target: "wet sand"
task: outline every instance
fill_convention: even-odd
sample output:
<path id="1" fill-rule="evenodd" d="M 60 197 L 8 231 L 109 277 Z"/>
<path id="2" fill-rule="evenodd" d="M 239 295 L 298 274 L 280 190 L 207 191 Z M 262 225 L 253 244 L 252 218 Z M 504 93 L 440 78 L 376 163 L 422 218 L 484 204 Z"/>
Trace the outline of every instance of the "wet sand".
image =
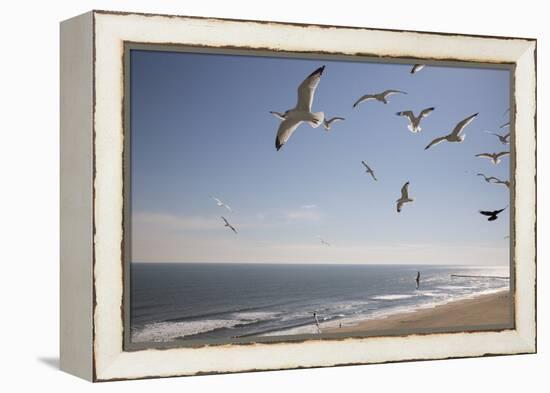
<path id="1" fill-rule="evenodd" d="M 362 333 L 373 331 L 404 329 L 460 328 L 466 326 L 471 327 L 489 325 L 506 325 L 512 322 L 511 300 L 508 291 L 502 291 L 497 293 L 484 295 L 474 298 L 457 301 L 425 309 L 420 309 L 416 311 L 391 315 L 383 318 L 367 320 L 351 325 L 344 325 L 340 327 L 323 328 L 323 333 Z"/>

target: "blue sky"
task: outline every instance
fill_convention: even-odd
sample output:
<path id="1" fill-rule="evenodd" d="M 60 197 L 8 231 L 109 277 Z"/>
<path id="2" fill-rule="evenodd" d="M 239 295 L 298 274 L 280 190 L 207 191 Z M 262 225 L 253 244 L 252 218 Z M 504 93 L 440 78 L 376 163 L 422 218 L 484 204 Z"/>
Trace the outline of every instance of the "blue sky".
<path id="1" fill-rule="evenodd" d="M 476 153 L 509 150 L 497 138 L 482 131 L 502 132 L 497 128 L 508 120 L 504 112 L 509 106 L 509 71 L 496 69 L 428 66 L 413 76 L 409 73 L 411 65 L 149 51 L 131 51 L 132 261 L 171 262 L 382 263 L 509 264 L 508 210 L 492 223 L 478 213 L 479 209 L 496 210 L 510 204 L 506 187 L 488 184 L 475 173 L 509 179 L 509 157 L 496 166 L 486 159 L 473 157 Z M 320 65 L 327 65 L 313 101 L 313 110 L 347 119 L 333 125 L 330 132 L 303 123 L 278 153 L 274 147 L 279 120 L 269 114 L 269 110 L 284 111 L 296 105 L 297 88 L 304 78 Z M 462 144 L 444 142 L 426 151 L 424 147 L 433 139 L 449 133 L 460 120 L 479 111 L 479 116 L 465 129 L 466 139 Z M 437 109 L 422 121 L 422 133 L 411 134 L 405 118 L 394 115 L 398 111 L 412 109 L 415 113 L 432 105 Z M 390 96 L 390 103 L 366 102 L 353 109 L 352 103 L 363 94 L 379 92 L 389 88 L 404 90 L 409 94 Z M 405 181 L 410 181 L 409 194 L 416 199 L 397 214 L 395 202 Z M 365 173 L 360 160 L 364 160 L 377 172 L 378 183 Z M 209 195 L 215 196 L 232 206 L 232 213 L 216 205 Z M 224 215 L 240 232 L 236 235 L 224 227 L 220 215 Z M 316 236 L 323 236 L 332 246 L 323 246 Z"/>

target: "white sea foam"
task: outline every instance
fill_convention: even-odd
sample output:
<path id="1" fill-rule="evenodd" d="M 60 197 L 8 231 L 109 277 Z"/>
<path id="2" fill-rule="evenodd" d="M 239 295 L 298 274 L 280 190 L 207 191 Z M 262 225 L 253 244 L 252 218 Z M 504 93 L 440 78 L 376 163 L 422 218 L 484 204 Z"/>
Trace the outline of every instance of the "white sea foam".
<path id="1" fill-rule="evenodd" d="M 271 320 L 277 317 L 278 312 L 251 311 L 249 312 L 238 312 L 232 313 L 230 319 L 212 319 L 196 321 L 162 322 L 158 322 L 147 324 L 143 328 L 132 331 L 132 340 L 135 342 L 167 342 L 172 341 L 178 338 L 212 331 L 223 328 L 232 328 L 238 325 L 247 325 L 266 320 Z"/>
<path id="2" fill-rule="evenodd" d="M 447 291 L 452 290 L 450 291 L 456 290 L 460 290 L 473 289 L 477 287 L 469 286 L 451 285 L 440 285 L 442 286 L 437 286 L 436 289 L 446 290 Z"/>
<path id="3" fill-rule="evenodd" d="M 183 337 L 201 333 L 209 332 L 217 329 L 226 328 L 231 328 L 243 324 L 253 323 L 257 320 L 244 321 L 235 319 L 231 320 L 216 319 L 214 320 L 188 321 L 176 322 L 159 322 L 148 324 L 143 327 L 132 332 L 132 342 L 167 342 L 172 341 L 179 337 Z"/>
<path id="4" fill-rule="evenodd" d="M 496 293 L 509 289 L 508 287 L 504 286 L 503 287 L 499 287 L 487 289 L 480 291 L 475 292 L 465 295 L 458 299 L 457 300 L 467 299 L 472 298 L 483 295 L 487 295 Z"/>
<path id="5" fill-rule="evenodd" d="M 330 304 L 330 306 L 336 309 L 345 311 L 354 309 L 360 307 L 365 307 L 371 302 L 364 300 L 356 301 L 355 299 L 355 301 L 351 301 L 344 303 L 340 304 L 338 303 L 334 303 Z"/>
<path id="6" fill-rule="evenodd" d="M 252 311 L 248 312 L 240 312 L 232 313 L 232 316 L 237 319 L 247 321 L 251 321 L 268 320 L 276 318 L 279 314 L 278 312 L 256 311 Z"/>
<path id="7" fill-rule="evenodd" d="M 314 324 L 310 324 L 312 325 L 308 325 L 290 328 L 287 329 L 270 332 L 264 334 L 261 336 L 274 336 L 289 335 L 312 334 L 317 334 L 318 332 L 317 326 Z"/>
<path id="8" fill-rule="evenodd" d="M 446 294 L 438 292 L 424 291 L 420 291 L 419 294 L 423 296 L 434 297 L 445 297 L 446 295 Z"/>
<path id="9" fill-rule="evenodd" d="M 400 294 L 402 295 L 396 294 L 392 294 L 390 295 L 381 295 L 372 297 L 372 299 L 377 300 L 399 300 L 411 298 L 415 297 L 418 295 L 406 294 Z"/>

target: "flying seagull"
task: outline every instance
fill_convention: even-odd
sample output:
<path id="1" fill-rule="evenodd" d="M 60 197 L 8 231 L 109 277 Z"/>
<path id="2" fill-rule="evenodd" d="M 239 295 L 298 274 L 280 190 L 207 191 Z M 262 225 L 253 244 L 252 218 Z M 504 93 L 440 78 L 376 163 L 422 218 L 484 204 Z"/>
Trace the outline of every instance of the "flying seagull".
<path id="1" fill-rule="evenodd" d="M 416 280 L 416 289 L 419 289 L 420 283 L 420 273 L 418 270 L 417 274 L 415 282 Z"/>
<path id="2" fill-rule="evenodd" d="M 492 176 L 488 177 L 485 175 L 481 173 L 476 174 L 479 176 L 483 176 L 486 182 L 494 184 L 500 184 L 506 186 L 508 189 L 510 186 L 510 182 L 507 180 L 502 180 L 496 177 Z"/>
<path id="3" fill-rule="evenodd" d="M 324 112 L 311 112 L 313 100 L 316 89 L 319 84 L 321 76 L 323 73 L 325 66 L 322 66 L 309 75 L 298 87 L 298 100 L 295 107 L 285 112 L 285 116 L 278 129 L 275 144 L 277 151 L 284 145 L 302 122 L 307 122 L 315 129 L 324 122 Z"/>
<path id="4" fill-rule="evenodd" d="M 273 111 L 268 112 L 277 118 L 281 120 L 285 120 L 286 118 L 286 112 L 284 113 Z"/>
<path id="5" fill-rule="evenodd" d="M 412 68 L 410 72 L 412 74 L 414 74 L 418 72 L 424 68 L 425 66 L 425 64 L 415 64 Z"/>
<path id="6" fill-rule="evenodd" d="M 209 197 L 215 201 L 216 201 L 217 206 L 221 207 L 225 207 L 227 210 L 232 211 L 232 210 L 230 206 L 224 203 L 219 199 L 215 197 L 211 196 Z"/>
<path id="7" fill-rule="evenodd" d="M 404 203 L 413 202 L 415 198 L 409 198 L 408 193 L 408 189 L 409 183 L 408 181 L 402 186 L 401 191 L 401 197 L 396 201 L 397 205 L 397 213 L 401 212 L 402 207 Z"/>
<path id="8" fill-rule="evenodd" d="M 332 118 L 327 120 L 326 117 L 323 122 L 323 126 L 327 132 L 328 131 L 329 131 L 331 127 L 332 123 L 336 122 L 337 121 L 342 121 L 346 119 L 342 117 L 334 117 Z"/>
<path id="9" fill-rule="evenodd" d="M 484 131 L 487 133 L 496 136 L 502 144 L 506 145 L 509 144 L 510 132 L 504 135 L 502 135 L 488 131 Z"/>
<path id="10" fill-rule="evenodd" d="M 507 122 L 505 123 L 498 128 L 502 128 L 500 129 L 510 126 L 510 122 Z"/>
<path id="11" fill-rule="evenodd" d="M 225 223 L 225 225 L 224 226 L 229 228 L 236 234 L 237 234 L 237 230 L 229 223 L 225 217 L 221 216 L 221 217 Z"/>
<path id="12" fill-rule="evenodd" d="M 482 157 L 490 159 L 493 163 L 495 165 L 499 164 L 500 162 L 500 158 L 510 154 L 510 152 L 508 151 L 502 151 L 504 152 L 496 153 L 481 153 L 474 156 L 477 157 Z"/>
<path id="13" fill-rule="evenodd" d="M 328 246 L 330 246 L 330 244 L 321 237 L 319 235 L 318 238 L 320 240 L 321 244 Z"/>
<path id="14" fill-rule="evenodd" d="M 385 104 L 386 104 L 390 101 L 386 98 L 394 94 L 407 94 L 406 92 L 398 90 L 394 90 L 390 89 L 383 92 L 375 94 L 368 94 L 364 95 L 356 101 L 353 105 L 354 108 L 361 103 L 370 100 L 376 100 L 384 103 Z"/>
<path id="15" fill-rule="evenodd" d="M 370 174 L 372 178 L 376 181 L 377 181 L 377 179 L 374 172 L 365 161 L 362 161 L 362 163 L 365 167 L 366 169 L 366 173 Z"/>
<path id="16" fill-rule="evenodd" d="M 482 173 L 477 173 L 477 176 L 482 176 L 486 182 L 491 183 L 493 179 L 494 180 L 498 180 L 497 178 L 492 176 L 490 177 L 488 177 Z"/>
<path id="17" fill-rule="evenodd" d="M 425 109 L 421 111 L 417 118 L 411 110 L 397 112 L 396 115 L 406 117 L 409 121 L 408 129 L 412 132 L 416 133 L 421 131 L 420 122 L 423 118 L 428 116 L 436 107 L 431 107 Z"/>
<path id="18" fill-rule="evenodd" d="M 507 187 L 508 188 L 510 188 L 510 181 L 508 180 L 502 180 L 495 177 L 491 177 L 495 180 L 493 183 L 494 184 L 503 185 Z"/>
<path id="19" fill-rule="evenodd" d="M 465 135 L 461 133 L 466 126 L 479 114 L 476 113 L 464 119 L 458 123 L 450 134 L 435 139 L 430 142 L 430 144 L 425 147 L 425 150 L 429 149 L 429 148 L 438 144 L 444 141 L 461 143 L 465 139 Z"/>
<path id="20" fill-rule="evenodd" d="M 497 220 L 499 214 L 506 209 L 506 207 L 504 208 L 499 210 L 491 211 L 481 211 L 480 209 L 479 213 L 485 216 L 489 216 L 488 221 L 493 221 Z"/>

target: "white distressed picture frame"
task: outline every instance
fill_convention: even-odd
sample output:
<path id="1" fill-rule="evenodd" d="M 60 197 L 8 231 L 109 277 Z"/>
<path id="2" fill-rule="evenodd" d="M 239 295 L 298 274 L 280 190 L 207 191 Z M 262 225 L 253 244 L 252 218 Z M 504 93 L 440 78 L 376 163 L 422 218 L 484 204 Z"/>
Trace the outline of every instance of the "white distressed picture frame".
<path id="1" fill-rule="evenodd" d="M 532 39 L 474 36 L 266 22 L 93 11 L 61 23 L 61 366 L 63 370 L 92 381 L 98 381 L 312 367 L 527 353 L 536 353 L 536 42 Z M 513 222 L 515 328 L 497 331 L 421 334 L 402 336 L 313 340 L 294 342 L 216 345 L 191 348 L 152 349 L 124 351 L 124 327 L 123 304 L 124 282 L 123 246 L 124 68 L 124 45 L 128 42 L 313 54 L 511 64 L 515 65 L 512 117 L 515 135 L 513 139 L 515 184 Z"/>

